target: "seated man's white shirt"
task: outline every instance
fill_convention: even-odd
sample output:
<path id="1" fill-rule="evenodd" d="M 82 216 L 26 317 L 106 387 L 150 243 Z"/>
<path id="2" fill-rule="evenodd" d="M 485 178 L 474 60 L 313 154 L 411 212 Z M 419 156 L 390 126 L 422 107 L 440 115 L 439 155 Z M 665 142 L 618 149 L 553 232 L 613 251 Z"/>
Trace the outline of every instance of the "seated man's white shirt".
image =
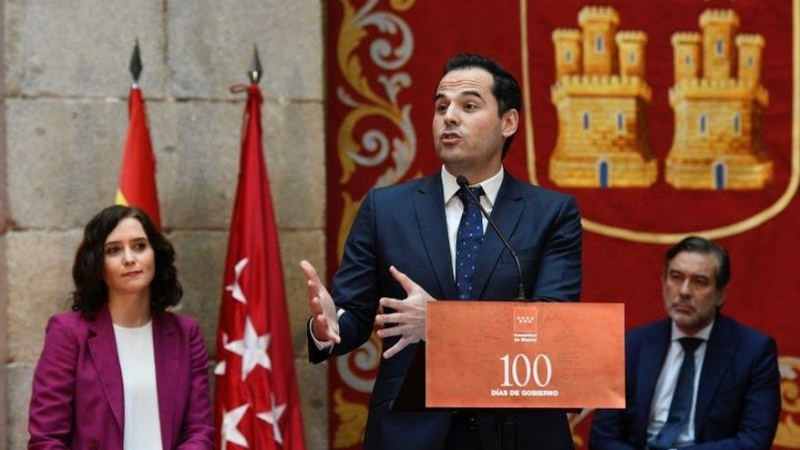
<path id="1" fill-rule="evenodd" d="M 650 408 L 650 414 L 647 429 L 647 442 L 649 442 L 659 433 L 666 423 L 669 413 L 670 406 L 675 390 L 680 370 L 684 357 L 684 350 L 678 339 L 685 337 L 693 337 L 703 339 L 702 343 L 696 350 L 694 355 L 695 361 L 694 393 L 687 427 L 677 436 L 674 446 L 678 447 L 694 444 L 694 423 L 699 381 L 709 336 L 713 326 L 713 322 L 692 336 L 686 335 L 672 322 L 671 342 L 658 379 Z"/>

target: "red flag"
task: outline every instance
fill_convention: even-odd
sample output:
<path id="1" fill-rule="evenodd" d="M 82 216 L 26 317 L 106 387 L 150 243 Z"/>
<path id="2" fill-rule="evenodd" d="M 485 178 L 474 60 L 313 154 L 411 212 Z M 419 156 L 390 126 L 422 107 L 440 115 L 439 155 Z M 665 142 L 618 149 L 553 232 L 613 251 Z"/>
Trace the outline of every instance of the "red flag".
<path id="1" fill-rule="evenodd" d="M 135 83 L 131 89 L 129 100 L 129 126 L 115 203 L 120 205 L 135 206 L 144 210 L 150 217 L 157 227 L 161 230 L 161 224 L 157 190 L 156 185 L 156 162 L 148 129 L 145 109 L 141 91 Z"/>
<path id="2" fill-rule="evenodd" d="M 277 231 L 262 148 L 261 109 L 262 95 L 257 85 L 253 84 L 247 88 L 248 98 L 245 113 L 238 185 L 230 233 L 217 338 L 215 422 L 221 449 L 305 449 L 304 438 L 279 250 Z M 241 92 L 245 87 L 234 87 L 234 92 Z"/>

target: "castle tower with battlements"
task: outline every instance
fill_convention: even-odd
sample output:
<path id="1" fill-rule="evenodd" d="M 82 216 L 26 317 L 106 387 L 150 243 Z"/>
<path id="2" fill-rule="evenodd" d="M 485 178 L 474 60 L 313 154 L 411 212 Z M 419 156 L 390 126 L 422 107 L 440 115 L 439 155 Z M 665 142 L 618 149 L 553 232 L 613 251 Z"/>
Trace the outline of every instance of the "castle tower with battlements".
<path id="1" fill-rule="evenodd" d="M 549 162 L 549 175 L 555 184 L 567 187 L 648 187 L 657 180 L 657 163 L 650 153 L 647 135 L 647 112 L 651 97 L 651 90 L 645 79 L 645 56 L 646 34 L 640 31 L 617 31 L 621 20 L 616 10 L 608 7 L 584 7 L 578 14 L 580 29 L 557 29 L 552 34 L 556 59 L 556 81 L 551 90 L 551 99 L 557 110 L 559 128 L 557 141 Z"/>
<path id="2" fill-rule="evenodd" d="M 611 7 L 585 7 L 579 12 L 578 21 L 582 31 L 582 36 L 584 67 L 584 75 L 610 75 L 616 72 L 616 47 L 614 38 L 619 24 L 619 14 Z"/>
<path id="3" fill-rule="evenodd" d="M 724 80 L 734 77 L 734 71 L 736 56 L 732 47 L 733 39 L 739 26 L 739 17 L 733 10 L 706 10 L 701 14 L 699 21 L 702 32 L 703 58 L 703 77 L 707 79 Z"/>
<path id="4" fill-rule="evenodd" d="M 623 77 L 634 77 L 645 78 L 645 70 L 644 49 L 647 41 L 647 37 L 642 31 L 623 31 L 616 34 L 615 40 L 618 47 L 619 75 Z"/>
<path id="5" fill-rule="evenodd" d="M 675 70 L 675 83 L 669 92 L 669 100 L 675 114 L 675 136 L 665 164 L 667 182 L 678 189 L 732 189 L 736 190 L 761 189 L 772 180 L 773 164 L 763 147 L 762 126 L 762 113 L 768 102 L 768 92 L 761 82 L 761 56 L 765 43 L 762 36 L 753 34 L 736 34 L 739 24 L 738 14 L 731 10 L 706 10 L 699 18 L 701 33 L 676 33 L 672 36 Z"/>
<path id="6" fill-rule="evenodd" d="M 701 35 L 698 33 L 674 33 L 671 40 L 674 51 L 674 77 L 676 81 L 689 80 L 699 78 L 701 73 Z"/>

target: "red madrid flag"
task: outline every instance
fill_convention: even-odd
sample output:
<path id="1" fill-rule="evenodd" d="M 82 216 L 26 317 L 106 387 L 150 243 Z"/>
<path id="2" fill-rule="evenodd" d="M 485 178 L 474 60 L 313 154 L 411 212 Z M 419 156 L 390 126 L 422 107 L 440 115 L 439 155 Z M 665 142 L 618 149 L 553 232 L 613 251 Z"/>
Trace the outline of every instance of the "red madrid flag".
<path id="1" fill-rule="evenodd" d="M 148 129 L 145 108 L 141 91 L 135 83 L 131 89 L 129 99 L 129 127 L 125 147 L 115 203 L 120 205 L 133 206 L 139 207 L 147 213 L 158 229 L 161 229 L 161 224 L 157 190 L 156 185 L 156 162 Z"/>
<path id="2" fill-rule="evenodd" d="M 256 449 L 305 449 L 304 438 L 287 311 L 277 233 L 263 153 L 260 105 L 263 99 L 257 84 L 251 84 L 247 89 L 248 98 L 245 113 L 238 185 L 230 232 L 218 331 L 215 373 L 216 388 L 215 409 L 215 423 L 220 450 Z M 234 92 L 244 90 L 244 86 L 235 88 Z"/>

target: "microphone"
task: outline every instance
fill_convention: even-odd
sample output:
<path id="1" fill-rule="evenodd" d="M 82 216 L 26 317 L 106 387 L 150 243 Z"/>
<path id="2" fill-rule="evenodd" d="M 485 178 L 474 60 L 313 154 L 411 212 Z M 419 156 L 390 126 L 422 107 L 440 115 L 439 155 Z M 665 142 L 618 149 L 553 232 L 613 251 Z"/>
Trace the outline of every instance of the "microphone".
<path id="1" fill-rule="evenodd" d="M 467 178 L 463 175 L 458 175 L 456 180 L 458 185 L 468 193 L 468 194 L 477 205 L 484 216 L 513 258 L 517 268 L 519 284 L 517 300 L 525 300 L 525 291 L 521 266 L 518 256 L 512 248 L 496 224 L 485 209 L 480 202 L 478 197 L 468 188 L 470 184 Z"/>

